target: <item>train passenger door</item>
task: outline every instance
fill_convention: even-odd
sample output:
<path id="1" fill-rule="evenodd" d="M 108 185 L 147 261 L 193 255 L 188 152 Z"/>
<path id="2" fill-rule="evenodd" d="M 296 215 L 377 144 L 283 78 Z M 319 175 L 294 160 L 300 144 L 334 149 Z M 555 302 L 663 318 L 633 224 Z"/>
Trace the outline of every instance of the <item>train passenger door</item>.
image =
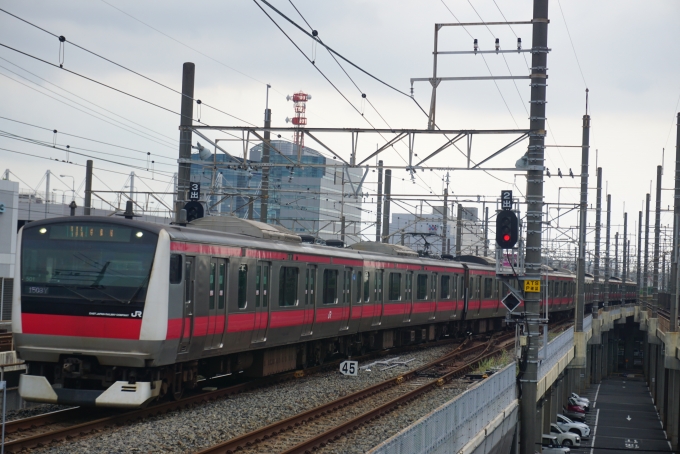
<path id="1" fill-rule="evenodd" d="M 410 322 L 411 318 L 413 303 L 413 271 L 407 271 L 405 278 L 405 288 L 404 301 L 405 299 L 404 307 L 403 322 L 408 323 Z"/>
<path id="2" fill-rule="evenodd" d="M 184 299 L 182 319 L 182 323 L 178 353 L 184 353 L 188 352 L 192 337 L 193 331 L 193 321 L 195 293 L 195 257 L 187 256 L 185 258 L 184 281 Z"/>
<path id="3" fill-rule="evenodd" d="M 437 291 L 438 273 L 433 273 L 430 281 L 429 298 L 430 298 L 428 314 L 428 320 L 431 320 L 435 318 L 435 315 L 437 303 Z"/>
<path id="4" fill-rule="evenodd" d="M 207 350 L 220 347 L 225 324 L 225 300 L 226 302 L 225 286 L 226 261 L 222 259 L 211 258 L 210 265 L 208 300 L 207 335 L 203 350 Z"/>
<path id="5" fill-rule="evenodd" d="M 258 262 L 256 266 L 255 287 L 255 325 L 253 335 L 252 343 L 262 342 L 266 341 L 267 329 L 269 322 L 269 306 L 270 286 L 270 272 L 271 264 L 268 262 Z"/>
<path id="6" fill-rule="evenodd" d="M 313 334 L 313 325 L 315 310 L 317 267 L 314 265 L 308 265 L 306 270 L 305 279 L 305 291 L 303 313 L 303 327 L 301 335 L 306 336 Z"/>
<path id="7" fill-rule="evenodd" d="M 462 318 L 463 320 L 467 319 L 470 297 L 470 291 L 469 284 L 470 280 L 469 275 L 470 277 L 469 268 L 463 263 L 464 270 L 462 278 L 461 286 L 463 303 L 463 314 Z"/>
<path id="8" fill-rule="evenodd" d="M 345 268 L 343 277 L 342 296 L 340 301 L 342 306 L 342 318 L 340 326 L 340 331 L 349 329 L 349 323 L 351 315 L 352 305 L 351 297 L 352 293 L 352 274 L 353 276 L 352 268 Z"/>
<path id="9" fill-rule="evenodd" d="M 383 311 L 383 284 L 384 270 L 376 269 L 375 274 L 375 281 L 374 296 L 375 294 L 373 317 L 372 322 L 372 326 L 377 326 L 381 324 L 381 319 Z"/>

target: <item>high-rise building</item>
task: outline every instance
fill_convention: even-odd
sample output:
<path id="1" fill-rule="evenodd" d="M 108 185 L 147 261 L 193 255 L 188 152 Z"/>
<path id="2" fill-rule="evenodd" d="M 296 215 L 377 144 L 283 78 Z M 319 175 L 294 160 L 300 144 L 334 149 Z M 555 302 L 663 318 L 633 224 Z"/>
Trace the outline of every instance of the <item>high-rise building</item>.
<path id="1" fill-rule="evenodd" d="M 277 165 L 270 168 L 269 175 L 268 222 L 279 224 L 298 234 L 305 234 L 324 239 L 339 239 L 341 232 L 341 216 L 345 217 L 345 243 L 351 244 L 360 240 L 361 198 L 351 196 L 352 184 L 356 187 L 362 176 L 362 170 L 355 168 L 344 171 L 342 167 L 324 167 L 335 162 L 307 146 L 300 149 L 300 166 L 296 166 L 298 157 L 298 150 L 296 144 L 282 140 L 271 140 L 269 164 Z M 230 214 L 241 217 L 248 217 L 249 198 L 253 197 L 253 219 L 260 220 L 262 174 L 260 170 L 245 169 L 226 155 L 220 153 L 202 161 L 197 154 L 192 155 L 191 180 L 201 183 L 202 200 L 206 200 L 210 214 Z M 263 144 L 258 144 L 250 149 L 249 162 L 257 163 L 261 162 Z"/>

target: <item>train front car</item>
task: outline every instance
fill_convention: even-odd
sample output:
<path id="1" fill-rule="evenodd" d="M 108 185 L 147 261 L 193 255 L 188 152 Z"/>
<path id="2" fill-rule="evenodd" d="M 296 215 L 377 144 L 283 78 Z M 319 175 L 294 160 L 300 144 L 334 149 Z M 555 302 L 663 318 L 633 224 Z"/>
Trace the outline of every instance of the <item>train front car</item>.
<path id="1" fill-rule="evenodd" d="M 75 405 L 133 408 L 141 406 L 159 395 L 162 385 L 161 369 L 156 367 L 162 354 L 167 327 L 169 281 L 170 241 L 166 231 L 151 224 L 120 219 L 89 217 L 63 218 L 34 222 L 24 226 L 19 235 L 20 252 L 18 256 L 15 277 L 21 284 L 15 286 L 13 301 L 13 328 L 17 353 L 28 365 L 27 374 L 20 377 L 19 394 L 27 401 Z"/>

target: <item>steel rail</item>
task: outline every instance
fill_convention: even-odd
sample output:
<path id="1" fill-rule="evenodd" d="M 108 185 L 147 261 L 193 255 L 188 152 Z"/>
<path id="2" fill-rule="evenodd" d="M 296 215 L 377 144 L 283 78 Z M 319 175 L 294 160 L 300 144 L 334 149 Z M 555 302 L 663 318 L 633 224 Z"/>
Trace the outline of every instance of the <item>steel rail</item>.
<path id="1" fill-rule="evenodd" d="M 399 376 L 381 382 L 293 416 L 210 447 L 198 452 L 200 454 L 233 453 L 245 447 L 249 447 L 320 417 L 385 391 L 401 384 L 410 379 L 418 378 L 420 374 L 428 370 L 467 355 L 476 353 L 480 350 L 486 352 L 497 339 L 492 338 L 489 343 L 476 346 L 463 350 L 459 350 L 463 345 L 439 358 Z M 427 383 L 436 386 L 440 379 L 435 379 Z M 502 337 L 514 337 L 514 332 Z M 473 361 L 474 365 L 482 359 L 477 359 Z M 475 358 L 484 357 L 483 353 Z"/>

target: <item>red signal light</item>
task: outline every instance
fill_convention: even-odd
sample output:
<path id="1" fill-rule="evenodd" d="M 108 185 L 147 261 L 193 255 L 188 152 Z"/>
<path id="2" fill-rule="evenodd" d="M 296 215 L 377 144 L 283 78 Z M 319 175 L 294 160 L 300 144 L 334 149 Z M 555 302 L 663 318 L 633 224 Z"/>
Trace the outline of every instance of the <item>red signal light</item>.
<path id="1" fill-rule="evenodd" d="M 508 241 L 510 241 L 511 237 L 511 235 L 507 233 L 503 235 L 503 240 L 507 242 Z"/>

